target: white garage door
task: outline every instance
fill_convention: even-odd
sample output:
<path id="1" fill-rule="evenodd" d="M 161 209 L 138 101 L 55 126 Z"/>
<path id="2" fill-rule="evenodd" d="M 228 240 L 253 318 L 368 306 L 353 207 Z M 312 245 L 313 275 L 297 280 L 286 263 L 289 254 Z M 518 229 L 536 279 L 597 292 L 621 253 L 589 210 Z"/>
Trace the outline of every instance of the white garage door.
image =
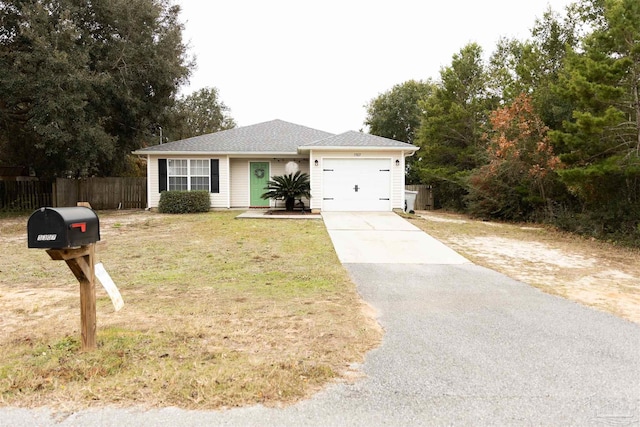
<path id="1" fill-rule="evenodd" d="M 357 159 L 323 159 L 323 202 L 322 211 L 391 211 L 391 159 Z"/>

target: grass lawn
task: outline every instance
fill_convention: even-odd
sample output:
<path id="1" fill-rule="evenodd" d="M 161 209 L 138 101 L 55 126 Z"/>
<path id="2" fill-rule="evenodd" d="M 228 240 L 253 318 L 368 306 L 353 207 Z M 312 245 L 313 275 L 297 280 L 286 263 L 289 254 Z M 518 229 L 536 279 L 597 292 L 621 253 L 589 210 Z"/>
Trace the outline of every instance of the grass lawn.
<path id="1" fill-rule="evenodd" d="M 98 350 L 86 353 L 80 352 L 79 285 L 64 262 L 50 260 L 44 250 L 26 249 L 26 216 L 0 218 L 0 352 L 0 404 L 16 406 L 46 405 L 69 410 L 89 406 L 112 405 L 171 406 L 206 409 L 256 404 L 278 405 L 290 403 L 307 396 L 332 380 L 353 376 L 352 363 L 362 361 L 365 352 L 380 343 L 381 331 L 363 306 L 347 274 L 338 261 L 323 223 L 316 220 L 234 220 L 238 212 L 228 211 L 189 215 L 170 215 L 139 211 L 131 212 L 99 212 L 102 240 L 96 254 L 122 292 L 126 307 L 116 313 L 102 286 L 97 285 Z"/>

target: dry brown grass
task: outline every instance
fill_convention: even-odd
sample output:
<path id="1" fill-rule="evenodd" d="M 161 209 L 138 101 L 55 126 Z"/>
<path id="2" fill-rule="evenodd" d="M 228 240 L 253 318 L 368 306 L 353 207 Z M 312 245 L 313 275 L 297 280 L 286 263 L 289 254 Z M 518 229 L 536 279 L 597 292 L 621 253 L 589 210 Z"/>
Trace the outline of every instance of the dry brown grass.
<path id="1" fill-rule="evenodd" d="M 419 212 L 418 218 L 411 220 L 414 224 L 460 253 L 475 263 L 495 270 L 540 289 L 613 314 L 640 324 L 640 251 L 616 246 L 608 243 L 560 232 L 552 228 L 528 224 L 511 224 L 473 220 L 465 216 L 438 211 Z"/>
<path id="2" fill-rule="evenodd" d="M 148 212 L 100 212 L 102 243 L 97 256 L 119 287 L 126 306 L 116 314 L 105 292 L 98 285 L 98 350 L 86 353 L 79 352 L 79 308 L 78 285 L 65 263 L 50 261 L 44 251 L 26 248 L 26 217 L 0 219 L 0 330 L 0 404 L 26 406 L 48 405 L 64 409 L 101 405 L 173 406 L 206 409 L 263 403 L 269 405 L 289 404 L 314 392 L 331 380 L 351 376 L 350 364 L 362 361 L 364 353 L 378 343 L 381 333 L 371 316 L 366 315 L 353 285 L 340 264 L 321 221 L 269 220 L 234 220 L 238 212 L 213 212 L 208 214 L 171 216 Z"/>

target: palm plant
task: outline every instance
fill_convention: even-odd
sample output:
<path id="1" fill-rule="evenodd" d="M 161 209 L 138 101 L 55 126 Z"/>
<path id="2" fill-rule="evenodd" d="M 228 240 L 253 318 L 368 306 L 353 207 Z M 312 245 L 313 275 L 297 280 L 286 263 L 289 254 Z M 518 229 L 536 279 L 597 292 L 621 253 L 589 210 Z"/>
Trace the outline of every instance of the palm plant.
<path id="1" fill-rule="evenodd" d="M 274 199 L 285 200 L 285 207 L 286 211 L 293 211 L 295 204 L 295 199 L 303 197 L 311 199 L 310 188 L 310 179 L 308 174 L 299 171 L 294 174 L 285 175 L 272 177 L 272 180 L 269 180 L 265 189 L 269 190 L 260 196 L 263 199 Z"/>

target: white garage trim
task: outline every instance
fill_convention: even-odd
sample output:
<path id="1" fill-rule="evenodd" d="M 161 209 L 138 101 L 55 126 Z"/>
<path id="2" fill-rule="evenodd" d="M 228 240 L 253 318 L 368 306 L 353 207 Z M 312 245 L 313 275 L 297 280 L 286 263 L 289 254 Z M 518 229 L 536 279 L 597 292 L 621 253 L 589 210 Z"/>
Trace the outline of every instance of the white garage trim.
<path id="1" fill-rule="evenodd" d="M 392 158 L 324 158 L 322 166 L 322 211 L 390 211 L 392 207 Z"/>

